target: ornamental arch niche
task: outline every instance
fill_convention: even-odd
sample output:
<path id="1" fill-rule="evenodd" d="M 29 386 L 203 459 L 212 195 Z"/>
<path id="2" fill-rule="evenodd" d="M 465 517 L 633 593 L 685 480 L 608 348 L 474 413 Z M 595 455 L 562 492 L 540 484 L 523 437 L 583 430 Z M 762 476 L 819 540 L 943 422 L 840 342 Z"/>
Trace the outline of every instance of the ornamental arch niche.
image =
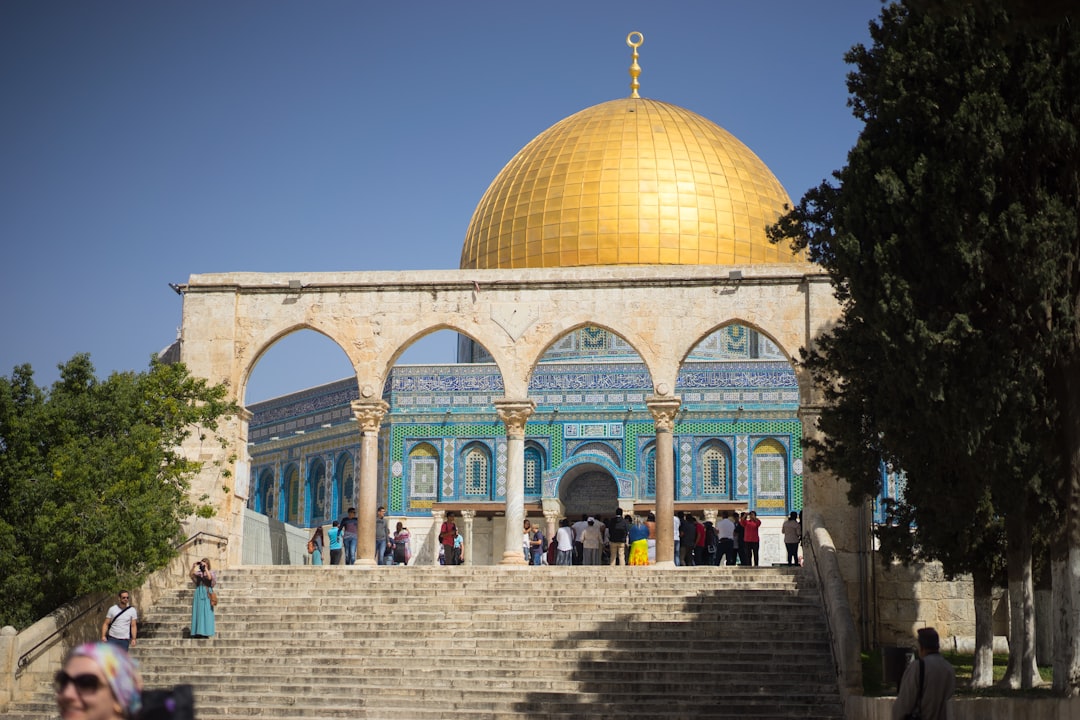
<path id="1" fill-rule="evenodd" d="M 559 498 L 562 504 L 565 516 L 575 521 L 583 515 L 601 517 L 608 517 L 619 504 L 619 493 L 617 484 L 610 468 L 599 462 L 582 462 L 569 468 L 559 481 Z"/>

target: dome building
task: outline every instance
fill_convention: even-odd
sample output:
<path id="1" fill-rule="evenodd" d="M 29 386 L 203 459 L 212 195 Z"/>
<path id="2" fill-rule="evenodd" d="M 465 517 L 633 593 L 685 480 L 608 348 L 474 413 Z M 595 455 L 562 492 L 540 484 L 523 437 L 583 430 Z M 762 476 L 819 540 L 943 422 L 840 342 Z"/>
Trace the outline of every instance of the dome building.
<path id="1" fill-rule="evenodd" d="M 633 96 L 597 104 L 559 121 L 524 146 L 497 175 L 477 205 L 462 246 L 461 271 L 614 266 L 714 266 L 718 276 L 749 266 L 782 266 L 795 273 L 806 272 L 805 259 L 767 240 L 765 228 L 779 217 L 790 200 L 777 179 L 749 148 L 716 124 L 684 108 L 637 96 L 637 74 L 631 69 Z M 656 509 L 657 444 L 653 420 L 646 406 L 654 382 L 633 343 L 597 323 L 572 328 L 547 347 L 529 377 L 528 396 L 535 408 L 524 430 L 524 507 L 533 522 L 585 515 L 609 517 L 617 507 L 643 515 Z M 674 436 L 675 509 L 714 521 L 722 510 L 754 510 L 777 528 L 790 511 L 802 510 L 802 439 L 797 378 L 787 355 L 762 332 L 733 321 L 705 337 L 685 357 L 673 391 L 683 401 Z M 388 374 L 380 394 L 388 409 L 379 429 L 378 500 L 395 517 L 440 517 L 446 512 L 501 519 L 507 500 L 507 438 L 494 406 L 506 391 L 500 371 L 484 344 L 461 334 L 456 364 L 395 366 Z M 357 503 L 358 440 L 349 425 L 351 403 L 361 398 L 354 379 L 345 380 L 250 407 L 251 510 L 301 528 L 331 522 Z M 469 538 L 472 563 L 498 562 L 502 550 L 497 530 L 472 529 Z M 768 561 L 785 559 L 778 535 L 762 551 Z"/>
<path id="2" fill-rule="evenodd" d="M 787 249 L 769 242 L 764 228 L 777 220 L 791 200 L 765 164 L 730 133 L 701 116 L 677 106 L 642 98 L 623 98 L 593 106 L 560 121 L 527 144 L 496 177 L 480 201 L 467 231 L 461 259 L 461 268 L 504 268 L 618 265 L 730 265 L 802 262 Z"/>

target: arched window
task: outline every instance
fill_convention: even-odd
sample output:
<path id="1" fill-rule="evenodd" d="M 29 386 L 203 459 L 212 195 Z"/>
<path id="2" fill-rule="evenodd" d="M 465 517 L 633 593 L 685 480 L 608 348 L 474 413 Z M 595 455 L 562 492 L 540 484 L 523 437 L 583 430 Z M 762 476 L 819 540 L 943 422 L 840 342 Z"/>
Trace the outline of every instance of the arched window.
<path id="1" fill-rule="evenodd" d="M 263 491 L 261 503 L 262 503 L 262 511 L 267 517 L 276 518 L 276 509 L 278 506 L 276 502 L 276 498 L 275 485 L 272 477 L 271 480 L 266 486 Z"/>
<path id="2" fill-rule="evenodd" d="M 321 524 L 326 518 L 327 509 L 326 496 L 326 469 L 324 461 L 320 458 L 315 458 L 309 466 L 307 497 L 311 498 L 311 506 L 307 525 Z"/>
<path id="3" fill-rule="evenodd" d="M 481 496 L 490 497 L 491 471 L 490 453 L 486 447 L 478 444 L 473 444 L 466 449 L 464 455 L 465 485 L 463 493 L 467 496 L 477 497 Z"/>
<path id="4" fill-rule="evenodd" d="M 255 482 L 255 491 L 252 495 L 252 509 L 257 513 L 261 513 L 265 515 L 270 515 L 267 506 L 268 501 L 273 506 L 273 471 L 268 467 L 259 473 L 259 478 Z"/>
<path id="5" fill-rule="evenodd" d="M 542 492 L 542 475 L 544 468 L 543 454 L 542 449 L 535 445 L 531 444 L 524 449 L 524 493 L 528 496 L 539 496 Z"/>
<path id="6" fill-rule="evenodd" d="M 300 500 L 302 491 L 299 470 L 295 464 L 291 464 L 286 469 L 284 479 L 285 502 L 283 506 L 286 516 L 282 519 L 286 522 L 299 526 L 301 521 L 300 514 Z"/>
<path id="7" fill-rule="evenodd" d="M 725 496 L 729 494 L 729 483 L 730 461 L 728 450 L 721 443 L 711 442 L 704 447 L 700 454 L 701 490 L 703 494 Z"/>
<path id="8" fill-rule="evenodd" d="M 753 468 L 755 483 L 755 493 L 758 498 L 784 498 L 786 493 L 787 477 L 787 454 L 783 445 L 776 440 L 771 438 L 761 441 L 755 448 L 753 454 Z"/>
<path id="9" fill-rule="evenodd" d="M 645 453 L 643 467 L 645 475 L 645 493 L 647 497 L 655 498 L 656 492 L 656 455 L 655 446 L 650 446 Z"/>
<path id="10" fill-rule="evenodd" d="M 337 496 L 333 515 L 335 519 L 345 516 L 348 507 L 355 507 L 358 503 L 354 474 L 354 463 L 351 454 L 343 453 L 338 456 L 335 474 L 335 492 Z"/>
<path id="11" fill-rule="evenodd" d="M 420 443 L 411 450 L 409 456 L 409 493 L 412 498 L 437 498 L 439 471 L 439 456 L 437 451 L 430 443 Z"/>

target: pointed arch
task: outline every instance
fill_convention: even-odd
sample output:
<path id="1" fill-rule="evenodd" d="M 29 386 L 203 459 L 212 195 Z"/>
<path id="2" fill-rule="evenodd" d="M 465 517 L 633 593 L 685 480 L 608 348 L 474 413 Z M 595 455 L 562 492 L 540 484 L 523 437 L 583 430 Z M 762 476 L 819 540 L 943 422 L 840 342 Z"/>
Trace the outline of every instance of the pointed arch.
<path id="1" fill-rule="evenodd" d="M 747 360 L 756 359 L 783 361 L 793 365 L 794 356 L 791 348 L 786 348 L 776 337 L 761 326 L 741 318 L 731 318 L 710 328 L 695 339 L 681 359 L 681 364 L 699 361 Z"/>
<path id="2" fill-rule="evenodd" d="M 460 493 L 467 499 L 491 499 L 493 495 L 493 466 L 491 449 L 485 444 L 480 442 L 472 442 L 467 444 L 462 448 L 460 459 L 462 469 L 463 485 Z"/>
<path id="3" fill-rule="evenodd" d="M 587 361 L 594 358 L 593 353 L 609 358 L 613 355 L 622 356 L 627 363 L 641 363 L 645 376 L 644 388 L 652 389 L 652 374 L 640 350 L 622 334 L 606 324 L 592 320 L 588 320 L 568 327 L 548 342 L 537 355 L 528 369 L 527 377 L 531 395 L 533 390 L 533 379 L 539 366 L 547 361 L 561 359 L 557 353 L 563 353 L 567 359 L 573 359 L 579 362 Z M 560 349 L 560 344 L 570 343 L 573 345 Z"/>
<path id="4" fill-rule="evenodd" d="M 305 495 L 307 502 L 306 520 L 305 525 L 312 526 L 325 522 L 329 509 L 327 502 L 326 471 L 325 461 L 320 457 L 316 457 L 309 461 Z"/>
<path id="5" fill-rule="evenodd" d="M 344 451 L 339 454 L 335 463 L 334 486 L 335 498 L 333 504 L 333 518 L 343 517 L 349 507 L 355 507 L 358 503 L 355 467 L 355 460 L 351 451 Z"/>
<path id="6" fill-rule="evenodd" d="M 698 460 L 697 464 L 700 476 L 700 490 L 702 495 L 717 498 L 726 498 L 730 496 L 732 489 L 731 477 L 732 473 L 731 450 L 727 445 L 719 440 L 713 439 L 702 444 L 698 451 Z"/>
<path id="7" fill-rule="evenodd" d="M 543 474 L 546 467 L 546 454 L 543 447 L 534 441 L 526 441 L 524 452 L 524 492 L 526 497 L 537 498 L 542 495 L 543 485 Z"/>
<path id="8" fill-rule="evenodd" d="M 249 385 L 260 364 L 275 346 L 288 338 L 309 331 L 319 336 L 323 340 L 328 341 L 340 351 L 344 361 L 341 376 L 327 380 L 330 381 L 356 375 L 355 366 L 346 349 L 346 344 L 342 343 L 329 332 L 319 328 L 312 323 L 304 322 L 292 324 L 280 329 L 261 343 L 248 359 L 241 373 L 240 384 L 237 397 L 240 403 L 244 405 L 251 404 L 246 401 Z M 319 354 L 325 357 L 325 352 Z"/>
<path id="9" fill-rule="evenodd" d="M 301 500 L 303 489 L 301 482 L 299 467 L 294 463 L 290 463 L 285 468 L 283 474 L 281 509 L 279 519 L 293 525 L 298 526 L 302 523 L 301 510 Z"/>

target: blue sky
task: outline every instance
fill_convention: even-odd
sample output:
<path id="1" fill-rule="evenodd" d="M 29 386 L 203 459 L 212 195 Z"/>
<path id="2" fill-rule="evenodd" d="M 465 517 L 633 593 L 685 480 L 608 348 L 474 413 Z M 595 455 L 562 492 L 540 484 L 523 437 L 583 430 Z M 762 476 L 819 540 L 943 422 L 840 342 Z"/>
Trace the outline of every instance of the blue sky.
<path id="1" fill-rule="evenodd" d="M 99 373 L 146 368 L 151 355 L 175 339 L 182 301 L 168 286 L 202 272 L 456 269 L 469 218 L 488 184 L 517 150 L 553 123 L 586 107 L 629 94 L 627 33 L 640 30 L 641 95 L 692 109 L 732 132 L 764 160 L 795 200 L 841 166 L 860 129 L 847 106 L 845 51 L 868 40 L 868 22 L 880 13 L 880 0 L 734 0 L 362 1 L 163 0 L 154 2 L 4 0 L 0 13 L 0 374 L 30 362 L 40 385 L 57 379 L 56 365 L 88 351 Z M 343 352 L 312 332 L 284 339 L 257 366 L 246 397 L 251 402 L 349 375 Z M 452 361 L 449 332 L 419 342 L 403 359 L 414 362 Z"/>

